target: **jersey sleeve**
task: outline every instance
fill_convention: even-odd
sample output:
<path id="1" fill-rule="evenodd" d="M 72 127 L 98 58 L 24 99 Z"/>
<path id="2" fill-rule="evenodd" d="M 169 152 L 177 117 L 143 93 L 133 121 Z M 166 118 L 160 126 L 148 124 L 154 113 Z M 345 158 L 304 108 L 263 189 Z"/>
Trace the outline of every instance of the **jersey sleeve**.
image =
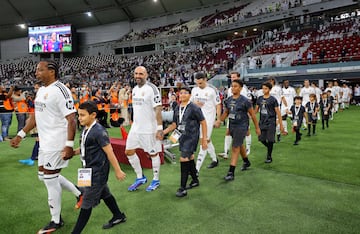
<path id="1" fill-rule="evenodd" d="M 245 107 L 247 111 L 250 111 L 248 110 L 252 108 L 252 105 L 249 99 L 246 99 L 245 102 Z"/>
<path id="2" fill-rule="evenodd" d="M 152 99 L 152 106 L 154 107 L 162 105 L 162 102 L 160 93 L 158 89 L 155 85 L 151 84 L 150 86 L 152 89 L 152 94 L 153 92 Z"/>
<path id="3" fill-rule="evenodd" d="M 179 108 L 181 107 L 177 107 L 174 111 L 173 116 L 173 123 L 176 123 L 177 126 L 179 122 Z"/>
<path id="4" fill-rule="evenodd" d="M 74 105 L 74 103 L 70 90 L 66 89 L 65 86 L 61 85 L 60 85 L 56 87 L 58 87 L 57 97 L 58 101 L 57 103 L 59 111 L 61 112 L 64 117 L 68 116 L 68 115 L 76 112 Z"/>
<path id="5" fill-rule="evenodd" d="M 99 135 L 96 138 L 96 140 L 99 145 L 99 146 L 103 147 L 111 143 L 110 142 L 109 136 L 106 130 L 104 129 L 103 129 L 97 133 Z"/>

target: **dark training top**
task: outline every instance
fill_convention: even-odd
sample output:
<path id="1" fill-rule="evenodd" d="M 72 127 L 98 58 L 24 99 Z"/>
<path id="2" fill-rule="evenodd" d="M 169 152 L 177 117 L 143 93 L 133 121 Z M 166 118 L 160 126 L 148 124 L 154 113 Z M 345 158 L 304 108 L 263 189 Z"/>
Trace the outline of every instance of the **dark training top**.
<path id="1" fill-rule="evenodd" d="M 179 107 L 175 109 L 173 118 L 173 122 L 176 122 L 177 128 L 182 134 L 179 140 L 179 145 L 180 151 L 189 152 L 195 152 L 198 144 L 200 132 L 200 122 L 205 120 L 202 112 L 200 107 L 191 102 L 186 106 L 181 123 L 179 115 L 180 109 L 185 107 Z"/>
<path id="2" fill-rule="evenodd" d="M 260 117 L 259 124 L 260 129 L 264 129 L 275 128 L 276 126 L 276 115 L 275 108 L 279 106 L 278 102 L 277 101 L 272 95 L 267 98 L 262 97 L 264 96 L 260 96 L 257 100 L 256 104 L 259 106 Z"/>
<path id="3" fill-rule="evenodd" d="M 302 123 L 305 111 L 305 107 L 301 105 L 298 107 L 297 108 L 294 104 L 290 109 L 290 110 L 292 113 L 292 119 L 293 123 L 295 120 L 297 124 L 297 128 L 300 128 L 301 124 Z"/>
<path id="4" fill-rule="evenodd" d="M 224 103 L 225 108 L 228 110 L 229 126 L 230 129 L 234 128 L 238 128 L 247 130 L 249 126 L 249 122 L 248 111 L 252 106 L 248 99 L 241 95 L 238 98 L 234 99 L 233 96 L 230 97 L 225 100 Z"/>
<path id="5" fill-rule="evenodd" d="M 107 132 L 103 126 L 98 123 L 96 123 L 90 130 L 85 140 L 85 156 L 86 168 L 92 168 L 92 184 L 97 183 L 102 184 L 106 184 L 108 179 L 109 171 L 110 168 L 109 161 L 106 154 L 102 148 L 110 143 L 109 137 Z M 84 130 L 85 134 L 87 130 Z"/>

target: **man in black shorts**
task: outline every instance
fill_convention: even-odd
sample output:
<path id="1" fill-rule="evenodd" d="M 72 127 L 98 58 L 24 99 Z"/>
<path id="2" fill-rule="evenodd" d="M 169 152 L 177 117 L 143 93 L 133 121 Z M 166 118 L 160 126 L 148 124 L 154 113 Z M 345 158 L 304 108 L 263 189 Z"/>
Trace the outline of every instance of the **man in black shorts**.
<path id="1" fill-rule="evenodd" d="M 201 124 L 202 136 L 207 136 L 207 128 L 206 121 L 200 107 L 191 102 L 190 103 L 191 89 L 187 87 L 182 87 L 180 91 L 180 106 L 174 110 L 173 122 L 164 131 L 164 135 L 174 130 L 175 130 L 170 137 L 170 139 L 179 141 L 179 150 L 181 154 L 180 160 L 181 166 L 181 180 L 180 187 L 175 195 L 178 197 L 183 197 L 187 195 L 187 189 L 199 186 L 199 182 L 196 168 L 194 160 L 194 154 L 196 151 L 199 139 L 200 130 L 199 128 Z M 203 137 L 201 143 L 203 151 L 207 149 L 207 139 Z M 190 184 L 187 188 L 186 186 L 187 180 L 190 173 L 192 180 Z"/>
<path id="2" fill-rule="evenodd" d="M 260 96 L 257 100 L 255 112 L 256 113 L 260 111 L 260 117 L 259 126 L 261 130 L 261 134 L 259 137 L 259 141 L 263 143 L 267 148 L 267 155 L 265 163 L 272 163 L 272 157 L 273 145 L 275 141 L 276 122 L 276 118 L 281 119 L 281 115 L 278 102 L 274 97 L 270 95 L 270 91 L 272 87 L 272 83 L 266 82 L 262 84 L 263 96 Z M 283 126 L 282 121 L 279 121 L 280 125 L 280 131 L 284 134 L 284 130 Z"/>
<path id="3" fill-rule="evenodd" d="M 227 182 L 228 181 L 234 180 L 235 170 L 237 163 L 239 154 L 241 154 L 244 163 L 241 170 L 246 170 L 251 164 L 247 157 L 246 150 L 243 144 L 244 139 L 247 133 L 249 126 L 249 116 L 250 116 L 255 126 L 256 131 L 257 135 L 260 135 L 260 129 L 256 118 L 255 113 L 250 102 L 246 97 L 241 95 L 241 91 L 244 83 L 240 80 L 234 80 L 232 83 L 232 91 L 233 95 L 225 100 L 224 105 L 224 112 L 221 117 L 221 121 L 220 121 L 216 123 L 216 127 L 219 127 L 221 122 L 225 120 L 228 116 L 229 120 L 229 132 L 232 138 L 233 138 L 231 159 L 230 166 L 229 170 L 227 174 L 224 178 Z"/>

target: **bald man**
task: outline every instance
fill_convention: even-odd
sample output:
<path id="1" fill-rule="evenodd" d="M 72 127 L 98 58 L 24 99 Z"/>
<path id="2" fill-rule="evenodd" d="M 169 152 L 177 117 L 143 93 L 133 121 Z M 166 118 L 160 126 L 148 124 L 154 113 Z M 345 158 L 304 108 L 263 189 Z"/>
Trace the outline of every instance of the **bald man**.
<path id="1" fill-rule="evenodd" d="M 126 148 L 125 152 L 131 165 L 135 172 L 137 177 L 134 183 L 128 187 L 128 191 L 134 191 L 138 189 L 138 187 L 146 183 L 147 179 L 143 174 L 142 168 L 138 157 L 135 151 L 139 147 L 149 154 L 152 161 L 153 175 L 153 179 L 150 185 L 145 190 L 149 192 L 158 188 L 160 184 L 159 176 L 160 168 L 160 158 L 158 153 L 162 150 L 161 145 L 161 141 L 163 137 L 163 129 L 161 113 L 162 109 L 161 95 L 157 87 L 153 84 L 147 81 L 148 75 L 146 68 L 142 66 L 137 66 L 134 71 L 134 78 L 137 84 L 132 91 L 133 115 L 133 123 L 129 132 L 126 144 Z"/>

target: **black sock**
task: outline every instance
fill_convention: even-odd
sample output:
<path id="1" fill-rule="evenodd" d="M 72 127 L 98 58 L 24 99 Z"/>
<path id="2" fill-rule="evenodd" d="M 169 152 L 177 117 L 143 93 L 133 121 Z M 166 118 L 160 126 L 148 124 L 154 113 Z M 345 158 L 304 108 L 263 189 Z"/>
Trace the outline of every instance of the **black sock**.
<path id="1" fill-rule="evenodd" d="M 180 187 L 184 189 L 186 188 L 187 178 L 188 180 L 188 175 L 190 170 L 190 166 L 189 161 L 187 162 L 181 162 L 181 178 Z"/>
<path id="2" fill-rule="evenodd" d="M 86 209 L 81 208 L 76 224 L 72 232 L 70 233 L 75 234 L 80 234 L 86 225 L 90 217 L 92 210 L 92 208 Z"/>
<path id="3" fill-rule="evenodd" d="M 313 134 L 315 134 L 316 129 L 316 125 L 313 125 Z"/>
<path id="4" fill-rule="evenodd" d="M 246 163 L 249 162 L 248 157 L 242 158 L 244 160 L 242 161 Z"/>
<path id="5" fill-rule="evenodd" d="M 267 147 L 268 147 L 268 143 L 265 141 L 261 141 L 261 143 Z"/>
<path id="6" fill-rule="evenodd" d="M 39 141 L 35 141 L 35 144 L 32 151 L 31 159 L 33 160 L 37 160 L 38 156 L 39 148 Z"/>
<path id="7" fill-rule="evenodd" d="M 234 175 L 235 170 L 236 166 L 234 166 L 230 165 L 229 169 L 229 173 L 230 172 Z"/>
<path id="8" fill-rule="evenodd" d="M 190 174 L 192 178 L 192 180 L 196 182 L 198 181 L 198 177 L 196 167 L 194 160 L 190 160 L 189 164 L 190 166 Z"/>
<path id="9" fill-rule="evenodd" d="M 311 124 L 308 124 L 308 135 L 310 135 L 311 129 Z"/>
<path id="10" fill-rule="evenodd" d="M 272 158 L 273 144 L 275 143 L 271 142 L 268 142 L 268 145 L 267 150 L 268 148 L 267 156 L 268 158 Z"/>
<path id="11" fill-rule="evenodd" d="M 110 210 L 112 213 L 114 218 L 118 218 L 123 217 L 123 215 L 119 208 L 115 199 L 112 194 L 111 196 L 105 199 L 103 199 L 106 205 Z"/>

